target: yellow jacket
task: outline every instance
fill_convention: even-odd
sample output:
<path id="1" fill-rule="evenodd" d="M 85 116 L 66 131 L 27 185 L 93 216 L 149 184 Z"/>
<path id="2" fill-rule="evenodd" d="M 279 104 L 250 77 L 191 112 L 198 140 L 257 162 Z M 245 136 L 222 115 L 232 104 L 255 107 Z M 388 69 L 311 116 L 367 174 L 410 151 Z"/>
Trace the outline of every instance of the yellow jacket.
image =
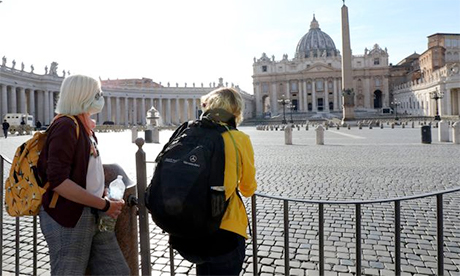
<path id="1" fill-rule="evenodd" d="M 237 178 L 239 185 L 240 194 L 246 197 L 251 197 L 254 193 L 257 187 L 255 177 L 254 154 L 252 145 L 249 136 L 242 132 L 234 130 L 222 134 L 225 146 L 225 170 L 224 183 L 226 199 L 230 198 L 228 207 L 223 217 L 220 227 L 222 229 L 236 233 L 248 239 L 246 230 L 248 225 L 248 219 L 245 207 L 243 203 L 236 193 Z M 238 150 L 238 168 L 239 176 L 237 177 L 237 160 L 234 142 L 233 144 L 232 135 Z"/>

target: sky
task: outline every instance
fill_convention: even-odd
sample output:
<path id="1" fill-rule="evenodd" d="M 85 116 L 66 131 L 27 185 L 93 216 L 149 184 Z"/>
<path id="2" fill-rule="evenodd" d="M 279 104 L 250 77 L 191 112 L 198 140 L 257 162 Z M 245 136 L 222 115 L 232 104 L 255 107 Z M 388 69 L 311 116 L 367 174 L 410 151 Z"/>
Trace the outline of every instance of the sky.
<path id="1" fill-rule="evenodd" d="M 322 31 L 328 34 L 341 52 L 341 14 L 342 0 L 193 0 L 40 0 L 3 0 L 0 4 L 0 57 L 6 56 L 8 68 L 14 58 L 18 70 L 23 62 L 27 72 L 33 64 L 36 73 L 43 74 L 53 61 L 58 63 L 58 74 L 62 75 L 62 70 L 99 77 L 103 79 L 149 78 L 158 83 L 183 86 L 202 83 L 206 86 L 222 77 L 225 83 L 239 85 L 241 89 L 252 94 L 253 59 L 261 57 L 263 52 L 279 61 L 285 53 L 291 60 L 295 54 L 297 43 L 308 32 L 314 13 Z M 383 49 L 388 49 L 390 63 L 395 64 L 415 52 L 422 53 L 427 49 L 427 36 L 437 33 L 460 33 L 460 0 L 345 0 L 349 10 L 351 45 L 353 55 L 363 55 L 365 48 L 372 49 L 376 43 Z"/>

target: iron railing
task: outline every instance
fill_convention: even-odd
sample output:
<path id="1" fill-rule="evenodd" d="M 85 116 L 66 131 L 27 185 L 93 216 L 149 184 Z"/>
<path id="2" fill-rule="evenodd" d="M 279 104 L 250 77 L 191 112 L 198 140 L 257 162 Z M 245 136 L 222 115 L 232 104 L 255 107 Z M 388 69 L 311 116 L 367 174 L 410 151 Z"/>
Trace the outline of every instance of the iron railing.
<path id="1" fill-rule="evenodd" d="M 37 276 L 38 262 L 38 251 L 37 247 L 38 237 L 38 233 L 37 229 L 38 227 L 37 216 L 33 216 L 32 218 L 28 217 L 23 217 L 22 219 L 18 217 L 15 218 L 14 227 L 15 238 L 14 247 L 14 256 L 15 254 L 14 268 L 15 276 L 20 274 L 20 247 L 21 240 L 20 238 L 24 236 L 24 232 L 25 231 L 21 232 L 21 226 L 32 223 L 32 274 Z M 11 165 L 12 161 L 8 158 L 2 154 L 0 154 L 0 173 L 1 177 L 0 190 L 0 201 L 2 205 L 0 209 L 0 261 L 1 271 L 3 271 L 3 259 L 5 255 L 4 250 L 4 240 L 3 236 L 4 226 L 4 207 L 3 209 L 4 201 L 4 183 L 3 178 L 5 171 L 6 164 Z"/>
<path id="2" fill-rule="evenodd" d="M 361 254 L 362 256 L 361 239 L 361 206 L 369 204 L 394 203 L 394 241 L 395 245 L 394 269 L 395 275 L 401 275 L 401 202 L 429 197 L 436 197 L 437 237 L 437 275 L 444 275 L 444 259 L 443 206 L 443 195 L 446 194 L 460 191 L 459 187 L 442 191 L 427 193 L 420 195 L 408 196 L 395 198 L 357 201 L 334 201 L 293 199 L 256 193 L 251 199 L 251 204 L 253 236 L 253 267 L 254 275 L 256 275 L 258 270 L 257 253 L 257 239 L 256 198 L 260 197 L 283 201 L 284 219 L 284 229 L 285 275 L 289 275 L 290 266 L 289 265 L 289 225 L 288 210 L 289 202 L 293 202 L 318 205 L 319 252 L 319 274 L 324 275 L 325 258 L 324 257 L 324 205 L 355 205 L 355 238 L 356 246 L 355 251 L 356 261 L 355 265 L 356 269 L 356 275 L 359 276 L 362 274 Z"/>
<path id="3" fill-rule="evenodd" d="M 258 250 L 257 227 L 257 198 L 264 198 L 283 202 L 284 253 L 284 265 L 285 275 L 289 275 L 290 267 L 289 244 L 289 203 L 300 203 L 318 205 L 319 275 L 325 275 L 324 237 L 324 207 L 330 205 L 354 205 L 355 211 L 355 259 L 356 275 L 361 275 L 362 271 L 361 222 L 361 209 L 363 205 L 390 203 L 394 204 L 394 269 L 395 275 L 401 275 L 401 203 L 407 201 L 430 197 L 436 197 L 437 245 L 437 275 L 444 275 L 444 243 L 443 210 L 443 195 L 460 191 L 460 187 L 418 195 L 394 198 L 356 201 L 336 201 L 292 199 L 279 196 L 273 196 L 260 193 L 256 193 L 251 199 L 252 237 L 253 271 L 254 275 L 258 275 Z M 141 264 L 141 275 L 151 275 L 150 246 L 148 213 L 145 207 L 143 197 L 147 182 L 146 164 L 154 162 L 146 161 L 145 154 L 142 148 L 144 142 L 142 138 L 135 140 L 139 148 L 136 154 L 136 169 L 139 200 L 139 229 Z M 15 218 L 15 274 L 20 275 L 20 238 L 21 222 L 20 218 Z M 35 215 L 32 220 L 33 229 L 32 260 L 32 274 L 37 276 L 37 219 Z M 11 160 L 0 154 L 0 174 L 2 178 L 0 185 L 0 201 L 3 205 L 4 189 L 3 179 L 6 164 L 11 164 Z M 3 242 L 4 216 L 3 208 L 0 208 L 0 259 L 1 271 L 3 271 L 4 246 Z M 173 251 L 170 247 L 170 273 L 174 276 L 174 256 Z M 30 222 L 30 218 L 25 218 L 23 222 Z"/>
<path id="4" fill-rule="evenodd" d="M 253 274 L 258 276 L 258 255 L 257 224 L 257 197 L 267 198 L 283 202 L 284 232 L 284 275 L 290 275 L 289 236 L 289 202 L 293 202 L 318 205 L 319 253 L 319 275 L 325 275 L 324 224 L 324 209 L 325 205 L 355 205 L 355 240 L 356 245 L 355 252 L 356 261 L 355 264 L 357 276 L 362 275 L 361 218 L 361 209 L 363 205 L 390 203 L 394 203 L 394 238 L 395 246 L 394 269 L 395 275 L 401 275 L 401 202 L 429 197 L 436 197 L 437 235 L 437 275 L 444 275 L 444 264 L 443 247 L 444 243 L 443 224 L 443 195 L 446 194 L 460 191 L 460 187 L 450 189 L 417 195 L 394 198 L 356 201 L 342 201 L 310 200 L 294 199 L 257 193 L 251 197 L 252 238 L 253 268 Z M 145 167 L 147 163 L 155 163 L 150 161 L 145 161 L 145 153 L 142 148 L 144 142 L 142 138 L 139 138 L 135 141 L 139 148 L 136 154 L 136 162 L 138 185 L 138 195 L 144 194 L 147 176 Z M 146 259 L 150 254 L 150 249 L 148 239 L 145 243 L 140 243 L 141 256 L 146 255 L 142 260 Z M 150 270 L 151 266 L 150 262 L 142 262 L 141 264 L 143 275 L 151 275 Z M 170 273 L 174 276 L 174 258 L 173 251 L 170 246 Z M 141 219 L 139 224 L 142 236 L 142 229 L 148 229 L 148 219 Z M 140 210 L 145 208 L 143 201 L 139 197 L 139 206 Z"/>

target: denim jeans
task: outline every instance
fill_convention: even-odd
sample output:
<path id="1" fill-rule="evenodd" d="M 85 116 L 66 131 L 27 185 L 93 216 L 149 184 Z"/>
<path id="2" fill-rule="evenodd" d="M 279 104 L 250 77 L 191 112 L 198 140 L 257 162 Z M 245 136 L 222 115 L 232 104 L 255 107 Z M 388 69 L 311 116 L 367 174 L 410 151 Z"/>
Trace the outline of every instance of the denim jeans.
<path id="1" fill-rule="evenodd" d="M 239 275 L 241 271 L 245 256 L 245 238 L 241 236 L 238 236 L 238 244 L 236 248 L 228 253 L 222 255 L 216 256 L 209 256 L 205 257 L 189 254 L 182 252 L 178 251 L 184 258 L 196 264 L 196 275 Z"/>

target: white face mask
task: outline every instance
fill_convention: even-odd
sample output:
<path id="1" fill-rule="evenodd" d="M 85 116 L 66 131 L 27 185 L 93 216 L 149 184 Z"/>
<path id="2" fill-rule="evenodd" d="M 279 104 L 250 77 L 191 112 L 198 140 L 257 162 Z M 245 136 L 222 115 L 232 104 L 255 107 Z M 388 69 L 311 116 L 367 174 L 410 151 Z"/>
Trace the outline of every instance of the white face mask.
<path id="1" fill-rule="evenodd" d="M 92 102 L 88 110 L 88 111 L 91 115 L 96 114 L 102 111 L 105 102 L 103 97 L 101 96 L 100 98 Z"/>

